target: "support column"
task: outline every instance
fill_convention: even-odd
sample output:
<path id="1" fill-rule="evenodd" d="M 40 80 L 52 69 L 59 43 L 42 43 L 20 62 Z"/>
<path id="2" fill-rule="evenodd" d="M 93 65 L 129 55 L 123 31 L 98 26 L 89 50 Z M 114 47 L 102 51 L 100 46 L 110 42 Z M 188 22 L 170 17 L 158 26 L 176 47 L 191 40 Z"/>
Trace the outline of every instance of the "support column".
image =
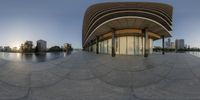
<path id="1" fill-rule="evenodd" d="M 87 52 L 89 52 L 88 47 L 88 43 L 85 48 Z"/>
<path id="2" fill-rule="evenodd" d="M 145 40 L 144 43 L 144 57 L 148 57 L 149 53 L 149 45 L 148 32 L 147 28 L 143 28 L 145 29 L 142 29 L 142 34 L 143 32 Z"/>
<path id="3" fill-rule="evenodd" d="M 87 46 L 87 50 L 89 53 L 89 42 Z"/>
<path id="4" fill-rule="evenodd" d="M 88 51 L 91 52 L 91 40 L 88 44 Z"/>
<path id="5" fill-rule="evenodd" d="M 83 47 L 82 51 L 86 51 L 86 49 L 87 48 Z"/>
<path id="6" fill-rule="evenodd" d="M 112 29 L 112 57 L 115 57 L 116 53 L 115 55 L 115 31 L 116 33 L 115 29 Z"/>
<path id="7" fill-rule="evenodd" d="M 92 48 L 93 41 L 91 39 L 90 44 L 90 52 L 93 52 L 93 46 Z"/>
<path id="8" fill-rule="evenodd" d="M 90 52 L 90 41 L 88 44 L 88 52 Z"/>
<path id="9" fill-rule="evenodd" d="M 99 36 L 96 36 L 96 54 L 99 54 Z"/>
<path id="10" fill-rule="evenodd" d="M 160 37 L 162 37 L 162 53 L 164 56 L 165 52 L 164 41 L 164 40 L 164 35 Z"/>

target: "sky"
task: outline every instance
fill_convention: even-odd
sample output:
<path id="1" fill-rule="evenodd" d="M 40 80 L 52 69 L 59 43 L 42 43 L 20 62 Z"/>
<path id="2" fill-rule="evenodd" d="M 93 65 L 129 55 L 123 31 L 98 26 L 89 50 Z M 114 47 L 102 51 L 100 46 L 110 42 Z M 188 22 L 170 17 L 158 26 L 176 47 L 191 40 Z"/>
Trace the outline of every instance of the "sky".
<path id="1" fill-rule="evenodd" d="M 121 1 L 119 2 L 128 1 L 137 1 L 135 0 L 0 0 L 0 46 L 4 46 L 19 47 L 21 43 L 23 43 L 27 40 L 33 41 L 35 46 L 37 40 L 41 39 L 46 40 L 49 47 L 56 45 L 60 46 L 64 43 L 71 43 L 74 48 L 82 48 L 82 31 L 83 17 L 86 10 L 89 6 L 96 3 Z M 193 47 L 200 47 L 200 4 L 200 0 L 136 0 L 139 1 L 157 2 L 166 3 L 172 5 L 174 9 L 173 12 L 173 21 L 172 42 L 176 39 L 185 39 L 185 43 Z M 157 46 L 161 45 L 161 40 L 159 40 L 154 42 L 154 45 Z"/>

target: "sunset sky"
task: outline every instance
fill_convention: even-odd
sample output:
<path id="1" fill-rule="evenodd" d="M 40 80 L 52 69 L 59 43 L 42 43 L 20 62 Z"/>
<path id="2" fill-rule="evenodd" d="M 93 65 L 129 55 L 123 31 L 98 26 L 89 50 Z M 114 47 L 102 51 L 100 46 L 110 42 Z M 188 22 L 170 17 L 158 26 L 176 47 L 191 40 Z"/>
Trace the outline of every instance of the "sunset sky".
<path id="1" fill-rule="evenodd" d="M 12 47 L 16 46 L 18 47 L 19 45 L 27 40 L 31 40 L 35 43 L 38 39 L 42 39 L 48 41 L 48 47 L 55 45 L 62 46 L 64 42 L 71 43 L 74 48 L 82 48 L 82 26 L 84 13 L 88 6 L 97 3 L 103 2 L 120 1 L 125 1 L 123 0 L 0 0 L 0 46 L 4 46 L 8 45 Z M 173 18 L 173 23 L 172 40 L 181 38 L 185 39 L 186 44 L 188 44 L 192 47 L 200 47 L 200 6 L 200 0 L 136 0 L 139 1 L 160 2 L 169 4 L 174 7 Z M 154 45 L 161 45 L 161 40 L 154 42 Z M 128 1 L 137 1 L 135 0 L 125 0 Z"/>

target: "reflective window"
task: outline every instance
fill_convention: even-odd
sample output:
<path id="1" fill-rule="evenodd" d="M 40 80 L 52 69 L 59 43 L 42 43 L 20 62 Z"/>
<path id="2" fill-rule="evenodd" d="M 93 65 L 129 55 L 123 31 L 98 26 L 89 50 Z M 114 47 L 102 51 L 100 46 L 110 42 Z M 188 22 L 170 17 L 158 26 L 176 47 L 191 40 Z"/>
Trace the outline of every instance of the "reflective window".
<path id="1" fill-rule="evenodd" d="M 149 42 L 150 54 L 153 53 L 153 40 L 151 39 L 149 39 Z"/>
<path id="2" fill-rule="evenodd" d="M 108 47 L 107 43 L 108 45 L 108 40 L 104 40 L 103 42 L 103 46 L 104 50 L 103 48 L 103 53 L 107 53 L 108 49 L 107 45 Z"/>
<path id="3" fill-rule="evenodd" d="M 127 39 L 127 54 L 129 55 L 133 55 L 134 53 L 134 43 L 133 36 L 128 36 Z"/>
<path id="4" fill-rule="evenodd" d="M 115 37 L 115 46 L 116 54 L 121 54 L 119 53 L 120 51 L 120 47 L 119 49 L 120 45 L 120 40 L 118 36 L 116 39 Z"/>
<path id="5" fill-rule="evenodd" d="M 108 39 L 108 54 L 111 54 L 112 50 L 112 39 Z"/>
<path id="6" fill-rule="evenodd" d="M 139 45 L 138 43 L 139 47 L 139 55 L 142 55 L 142 48 L 143 50 L 142 45 L 142 37 L 138 37 L 139 39 Z"/>
<path id="7" fill-rule="evenodd" d="M 96 52 L 96 44 L 94 44 L 93 47 L 93 52 Z"/>
<path id="8" fill-rule="evenodd" d="M 142 42 L 142 46 L 143 50 L 142 48 L 142 54 L 144 54 L 144 47 L 145 39 L 146 38 L 142 37 L 143 38 Z"/>
<path id="9" fill-rule="evenodd" d="M 99 41 L 98 48 L 99 53 L 102 53 L 100 52 L 101 46 L 101 45 Z"/>
<path id="10" fill-rule="evenodd" d="M 100 44 L 100 53 L 103 53 L 103 48 L 104 50 L 103 45 L 103 41 L 101 41 Z"/>
<path id="11" fill-rule="evenodd" d="M 126 54 L 126 37 L 120 37 L 120 54 Z"/>
<path id="12" fill-rule="evenodd" d="M 144 37 L 132 36 L 126 36 L 122 37 L 116 37 L 115 40 L 115 48 L 116 54 L 131 55 L 143 55 L 144 53 L 144 47 L 145 39 Z M 107 39 L 109 40 L 106 40 L 99 42 L 99 52 L 102 53 L 111 54 L 112 52 L 112 39 Z M 153 41 L 154 40 L 150 39 L 149 38 L 147 46 L 149 49 L 149 53 L 152 53 L 153 52 L 152 48 L 153 50 Z M 90 51 L 91 50 L 94 52 L 96 52 L 96 45 L 94 45 L 90 47 Z"/>
<path id="13" fill-rule="evenodd" d="M 134 40 L 135 45 L 134 50 L 135 51 L 134 54 L 137 55 L 139 54 L 139 39 L 136 35 L 135 38 L 135 42 Z"/>

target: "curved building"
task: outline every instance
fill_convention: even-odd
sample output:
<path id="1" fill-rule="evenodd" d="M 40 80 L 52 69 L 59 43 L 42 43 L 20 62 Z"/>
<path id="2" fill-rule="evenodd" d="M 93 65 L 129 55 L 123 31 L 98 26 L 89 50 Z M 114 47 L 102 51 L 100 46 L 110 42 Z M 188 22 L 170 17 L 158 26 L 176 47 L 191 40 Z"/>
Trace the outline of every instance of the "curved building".
<path id="1" fill-rule="evenodd" d="M 164 43 L 164 37 L 171 37 L 172 25 L 172 13 L 173 9 L 171 5 L 159 3 L 145 2 L 111 2 L 109 3 L 102 3 L 93 5 L 89 7 L 85 13 L 83 24 L 82 37 L 82 41 L 83 49 L 89 51 L 99 53 L 111 54 L 113 57 L 115 54 L 130 55 L 144 55 L 145 57 L 152 52 L 153 45 L 153 41 L 162 38 Z M 164 49 L 164 44 L 163 47 Z"/>

